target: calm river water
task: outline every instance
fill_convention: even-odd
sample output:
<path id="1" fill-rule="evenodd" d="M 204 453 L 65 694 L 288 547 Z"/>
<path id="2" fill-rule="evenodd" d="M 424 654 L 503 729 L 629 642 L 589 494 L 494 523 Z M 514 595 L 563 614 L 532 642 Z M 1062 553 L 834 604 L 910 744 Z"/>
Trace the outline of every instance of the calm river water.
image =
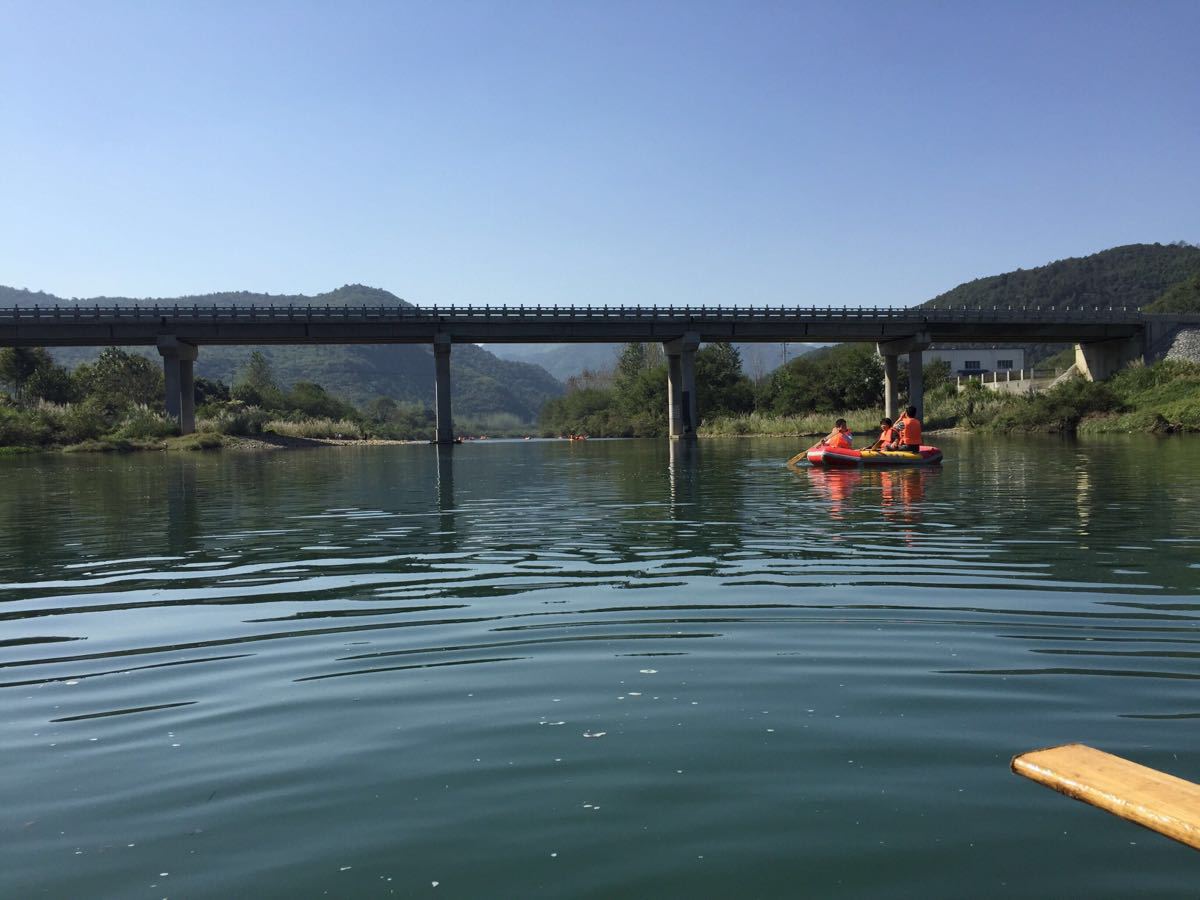
<path id="1" fill-rule="evenodd" d="M 1200 870 L 1195 852 L 1011 775 L 1009 756 L 1034 747 L 1079 740 L 1200 781 L 1200 440 L 945 439 L 942 470 L 829 473 L 784 468 L 794 440 L 714 441 L 672 451 L 665 442 L 487 443 L 441 453 L 428 446 L 337 448 L 266 454 L 23 457 L 0 461 L 0 897 L 823 897 L 1196 897 Z"/>

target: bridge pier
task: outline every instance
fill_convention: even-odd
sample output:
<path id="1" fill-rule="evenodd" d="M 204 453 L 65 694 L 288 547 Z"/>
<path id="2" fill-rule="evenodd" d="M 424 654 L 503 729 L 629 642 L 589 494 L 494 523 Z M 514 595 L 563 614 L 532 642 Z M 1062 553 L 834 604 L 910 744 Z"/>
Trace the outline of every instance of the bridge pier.
<path id="1" fill-rule="evenodd" d="M 919 349 L 909 351 L 908 379 L 909 383 L 909 405 L 917 408 L 917 418 L 923 421 L 924 417 L 923 402 L 923 351 Z"/>
<path id="2" fill-rule="evenodd" d="M 435 337 L 433 347 L 435 366 L 435 402 L 436 430 L 435 443 L 439 445 L 452 445 L 454 440 L 451 405 L 450 363 L 451 341 L 450 335 L 438 333 Z"/>
<path id="3" fill-rule="evenodd" d="M 884 366 L 884 413 L 886 417 L 895 420 L 898 413 L 898 356 L 893 353 L 881 353 Z"/>
<path id="4" fill-rule="evenodd" d="M 179 423 L 181 435 L 195 432 L 195 401 L 194 362 L 198 354 L 197 346 L 179 340 L 173 336 L 159 336 L 157 340 L 158 349 L 163 360 L 165 392 L 164 407 L 166 415 Z"/>
<path id="5" fill-rule="evenodd" d="M 1099 342 L 1079 343 L 1075 344 L 1075 369 L 1088 381 L 1105 381 L 1134 360 L 1144 360 L 1146 340 L 1140 335 L 1136 335 L 1131 338 L 1119 339 Z"/>
<path id="6" fill-rule="evenodd" d="M 900 411 L 897 394 L 898 378 L 897 357 L 903 353 L 908 353 L 908 405 L 916 407 L 918 418 L 924 418 L 923 401 L 923 351 L 927 349 L 931 343 L 929 334 L 921 332 L 909 338 L 877 343 L 876 350 L 884 359 L 884 395 L 885 415 L 895 420 Z"/>
<path id="7" fill-rule="evenodd" d="M 663 344 L 668 364 L 668 414 L 670 440 L 695 440 L 699 421 L 695 376 L 695 353 L 701 343 L 697 334 L 687 333 L 681 337 Z"/>

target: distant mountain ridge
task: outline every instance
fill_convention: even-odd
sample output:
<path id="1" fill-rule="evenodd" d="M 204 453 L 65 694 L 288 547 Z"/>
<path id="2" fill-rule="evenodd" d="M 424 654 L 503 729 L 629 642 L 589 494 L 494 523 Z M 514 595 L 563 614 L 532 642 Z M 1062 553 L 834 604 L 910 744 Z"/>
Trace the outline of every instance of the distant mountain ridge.
<path id="1" fill-rule="evenodd" d="M 269 359 L 280 383 L 288 385 L 300 380 L 317 382 L 334 394 L 361 404 L 379 396 L 433 406 L 434 370 L 431 348 L 419 345 L 342 345 L 332 346 L 202 347 L 196 365 L 197 375 L 231 383 L 256 348 Z M 453 347 L 451 383 L 456 418 L 482 419 L 504 413 L 526 423 L 534 423 L 545 400 L 563 393 L 563 385 L 539 366 L 502 359 L 471 343 Z M 252 293 L 244 291 L 166 298 L 99 297 L 67 300 L 50 294 L 0 286 L 0 306 L 126 306 L 177 305 L 181 306 L 252 305 L 261 306 L 314 305 L 340 308 L 359 306 L 413 306 L 385 290 L 354 284 L 314 296 Z M 87 348 L 55 348 L 54 356 L 71 366 L 94 357 L 98 351 Z"/>
<path id="2" fill-rule="evenodd" d="M 483 346 L 500 358 L 540 365 L 557 378 L 564 381 L 587 370 L 595 372 L 608 371 L 613 369 L 624 345 L 617 343 L 595 344 L 488 344 Z M 819 345 L 790 342 L 770 342 L 766 343 L 734 343 L 741 357 L 743 372 L 755 380 L 760 379 L 789 360 L 812 351 Z"/>

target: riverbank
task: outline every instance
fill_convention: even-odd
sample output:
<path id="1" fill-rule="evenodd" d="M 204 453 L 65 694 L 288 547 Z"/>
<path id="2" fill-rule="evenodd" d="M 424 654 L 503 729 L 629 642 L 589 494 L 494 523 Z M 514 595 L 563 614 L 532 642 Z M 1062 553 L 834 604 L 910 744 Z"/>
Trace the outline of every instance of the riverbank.
<path id="1" fill-rule="evenodd" d="M 144 406 L 106 416 L 102 410 L 83 404 L 39 404 L 24 408 L 0 404 L 0 454 L 9 455 L 34 452 L 101 453 L 208 451 L 223 449 L 246 450 L 272 450 L 332 446 L 426 443 L 424 439 L 386 434 L 386 430 L 355 421 L 312 418 L 289 420 L 269 420 L 253 409 L 201 420 L 197 432 L 180 436 L 174 420 Z"/>
<path id="2" fill-rule="evenodd" d="M 1018 395 L 993 392 L 974 382 L 960 392 L 951 384 L 926 394 L 925 426 L 927 432 L 954 430 L 1009 433 L 1200 433 L 1200 365 L 1172 359 L 1152 365 L 1130 367 L 1106 382 L 1090 382 L 1074 377 L 1055 387 L 1036 394 Z M 797 416 L 775 416 L 753 413 L 704 421 L 700 430 L 701 436 L 803 436 L 828 434 L 835 418 L 844 417 L 855 434 L 875 434 L 882 413 L 879 407 L 831 413 L 813 413 Z"/>

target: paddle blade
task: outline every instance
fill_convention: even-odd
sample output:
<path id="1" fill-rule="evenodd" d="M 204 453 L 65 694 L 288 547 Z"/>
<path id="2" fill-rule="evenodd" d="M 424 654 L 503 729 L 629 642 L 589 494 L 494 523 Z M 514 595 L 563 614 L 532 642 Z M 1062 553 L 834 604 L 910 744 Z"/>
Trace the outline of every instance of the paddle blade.
<path id="1" fill-rule="evenodd" d="M 1196 849 L 1200 849 L 1200 785 L 1179 778 L 1081 744 L 1067 745 L 1027 752 L 1013 758 L 1011 765 L 1014 772 L 1060 792 L 1157 832 Z"/>

